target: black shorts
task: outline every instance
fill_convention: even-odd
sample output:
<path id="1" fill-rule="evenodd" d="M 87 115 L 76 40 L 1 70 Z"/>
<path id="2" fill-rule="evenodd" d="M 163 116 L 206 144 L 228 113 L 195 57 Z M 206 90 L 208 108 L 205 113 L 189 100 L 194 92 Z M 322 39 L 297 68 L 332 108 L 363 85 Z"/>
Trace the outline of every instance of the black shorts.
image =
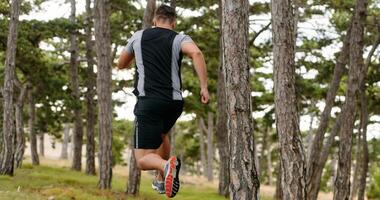
<path id="1" fill-rule="evenodd" d="M 158 149 L 162 143 L 161 134 L 167 134 L 180 116 L 183 110 L 183 106 L 184 102 L 180 100 L 174 100 L 170 101 L 152 98 L 138 98 L 137 102 L 134 109 L 135 118 L 134 143 L 134 149 Z"/>

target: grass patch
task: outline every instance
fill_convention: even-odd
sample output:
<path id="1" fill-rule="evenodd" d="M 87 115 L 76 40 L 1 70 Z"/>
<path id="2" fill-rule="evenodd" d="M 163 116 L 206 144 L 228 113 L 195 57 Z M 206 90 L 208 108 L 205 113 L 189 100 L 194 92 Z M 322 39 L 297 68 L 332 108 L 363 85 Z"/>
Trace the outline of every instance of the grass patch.
<path id="1" fill-rule="evenodd" d="M 115 199 L 122 200 L 126 199 L 137 200 L 161 200 L 168 199 L 163 195 L 159 195 L 151 189 L 149 178 L 143 176 L 140 189 L 140 195 L 137 197 L 127 197 L 124 192 L 127 178 L 119 175 L 114 175 L 112 184 L 113 190 L 101 191 L 96 188 L 98 177 L 94 176 L 88 176 L 80 172 L 74 172 L 67 168 L 60 168 L 44 166 L 33 166 L 25 163 L 22 169 L 17 169 L 14 177 L 0 176 L 0 200 L 36 200 L 47 199 L 52 196 L 57 200 L 98 200 Z M 212 187 L 198 186 L 183 184 L 179 193 L 175 199 L 186 200 L 227 200 L 216 193 L 217 189 Z M 263 199 L 269 200 L 267 197 Z"/>

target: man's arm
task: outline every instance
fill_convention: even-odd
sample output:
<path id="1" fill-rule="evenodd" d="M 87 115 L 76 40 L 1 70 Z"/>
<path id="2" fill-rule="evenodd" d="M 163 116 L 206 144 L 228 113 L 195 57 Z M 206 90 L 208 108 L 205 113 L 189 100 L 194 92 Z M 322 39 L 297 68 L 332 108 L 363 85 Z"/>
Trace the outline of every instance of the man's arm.
<path id="1" fill-rule="evenodd" d="M 128 53 L 128 52 L 123 50 L 119 58 L 117 67 L 119 68 L 117 69 L 121 69 L 128 68 L 129 66 L 132 62 L 134 58 L 134 54 Z"/>
<path id="2" fill-rule="evenodd" d="M 207 87 L 207 73 L 205 60 L 203 55 L 201 51 L 194 42 L 184 42 L 181 46 L 181 51 L 192 59 L 194 66 L 195 69 L 199 79 L 201 90 L 200 92 L 201 96 L 201 102 L 206 104 L 209 100 L 209 95 Z"/>

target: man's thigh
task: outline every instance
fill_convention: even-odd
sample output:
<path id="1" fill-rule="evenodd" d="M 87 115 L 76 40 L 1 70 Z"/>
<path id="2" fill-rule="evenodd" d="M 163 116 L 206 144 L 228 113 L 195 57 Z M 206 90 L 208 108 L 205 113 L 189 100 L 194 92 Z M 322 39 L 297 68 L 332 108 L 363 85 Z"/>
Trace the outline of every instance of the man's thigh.
<path id="1" fill-rule="evenodd" d="M 134 149 L 134 153 L 136 158 L 136 160 L 142 159 L 141 158 L 148 154 L 152 153 L 156 153 L 157 150 L 155 149 Z"/>

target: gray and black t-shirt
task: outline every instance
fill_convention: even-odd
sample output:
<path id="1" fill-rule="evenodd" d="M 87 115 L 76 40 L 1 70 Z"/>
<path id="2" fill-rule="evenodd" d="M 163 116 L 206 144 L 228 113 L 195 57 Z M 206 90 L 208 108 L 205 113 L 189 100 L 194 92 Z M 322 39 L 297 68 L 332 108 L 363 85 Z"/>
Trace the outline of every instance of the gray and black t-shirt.
<path id="1" fill-rule="evenodd" d="M 130 39 L 124 50 L 135 55 L 136 67 L 134 91 L 132 92 L 138 97 L 147 97 L 158 98 L 168 100 L 182 100 L 181 64 L 182 59 L 181 44 L 185 42 L 192 42 L 192 40 L 189 36 L 177 33 L 171 30 L 163 28 L 156 27 L 136 32 Z"/>

